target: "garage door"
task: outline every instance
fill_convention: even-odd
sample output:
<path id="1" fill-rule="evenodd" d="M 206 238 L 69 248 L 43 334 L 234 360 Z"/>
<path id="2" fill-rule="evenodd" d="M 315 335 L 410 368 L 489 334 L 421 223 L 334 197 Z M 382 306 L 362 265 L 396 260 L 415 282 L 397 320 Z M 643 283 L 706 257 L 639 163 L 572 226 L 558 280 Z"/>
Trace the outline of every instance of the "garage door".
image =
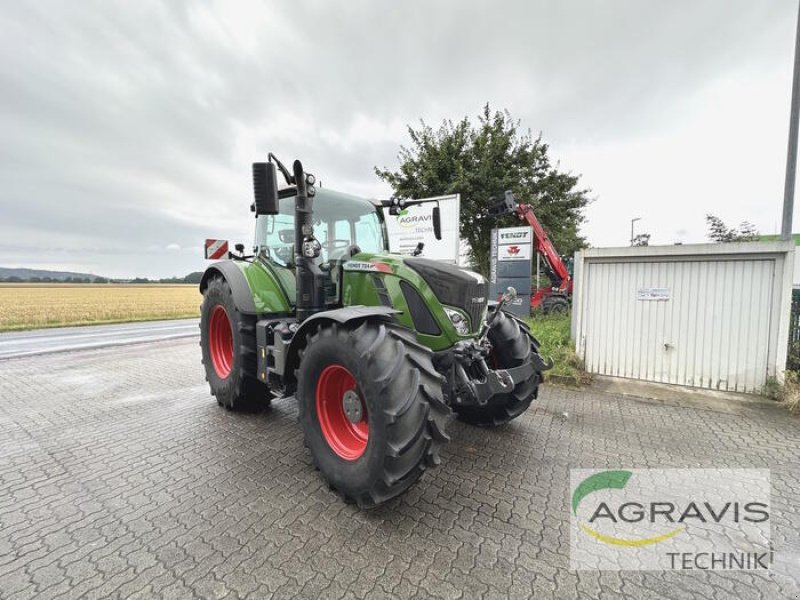
<path id="1" fill-rule="evenodd" d="M 686 260 L 626 262 L 586 262 L 586 299 L 582 304 L 583 334 L 583 355 L 588 372 L 659 382 L 733 391 L 759 392 L 765 383 L 768 362 L 770 322 L 773 308 L 773 284 L 776 262 L 770 259 L 724 260 L 713 261 Z"/>

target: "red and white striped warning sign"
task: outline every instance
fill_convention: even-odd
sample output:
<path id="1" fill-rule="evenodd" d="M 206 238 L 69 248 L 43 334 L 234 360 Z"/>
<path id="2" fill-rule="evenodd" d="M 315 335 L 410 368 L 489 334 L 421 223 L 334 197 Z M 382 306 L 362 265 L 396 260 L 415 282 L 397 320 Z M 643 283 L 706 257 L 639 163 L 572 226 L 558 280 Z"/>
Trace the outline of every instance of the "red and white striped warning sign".
<path id="1" fill-rule="evenodd" d="M 215 260 L 228 257 L 228 240 L 206 239 L 205 242 L 205 258 L 209 260 Z"/>

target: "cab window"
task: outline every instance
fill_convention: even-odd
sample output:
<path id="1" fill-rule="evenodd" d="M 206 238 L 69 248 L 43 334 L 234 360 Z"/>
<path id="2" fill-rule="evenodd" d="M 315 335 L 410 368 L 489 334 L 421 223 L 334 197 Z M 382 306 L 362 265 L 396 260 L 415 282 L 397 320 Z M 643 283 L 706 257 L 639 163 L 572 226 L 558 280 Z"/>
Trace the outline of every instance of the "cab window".
<path id="1" fill-rule="evenodd" d="M 377 253 L 385 250 L 385 230 L 379 214 L 371 203 L 354 197 L 325 190 L 319 190 L 314 200 L 314 232 L 322 247 L 319 263 L 325 263 L 345 257 L 350 247 L 356 244 L 362 252 Z M 294 268 L 294 197 L 281 199 L 279 206 L 280 213 L 276 215 L 262 215 L 257 218 L 256 237 L 255 244 L 261 251 L 265 250 L 270 260 L 280 266 Z"/>

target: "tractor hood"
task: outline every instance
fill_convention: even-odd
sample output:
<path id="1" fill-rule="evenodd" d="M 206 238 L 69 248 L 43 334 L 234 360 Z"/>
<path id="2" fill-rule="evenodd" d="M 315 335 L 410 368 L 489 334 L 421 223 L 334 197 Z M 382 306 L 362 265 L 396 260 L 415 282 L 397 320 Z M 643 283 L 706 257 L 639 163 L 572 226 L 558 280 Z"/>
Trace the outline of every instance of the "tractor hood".
<path id="1" fill-rule="evenodd" d="M 442 349 L 465 337 L 472 337 L 480 330 L 485 318 L 488 301 L 488 281 L 477 273 L 449 264 L 429 259 L 391 254 L 359 253 L 343 265 L 345 283 L 343 301 L 345 305 L 363 304 L 368 305 L 380 304 L 400 310 L 403 314 L 399 319 L 402 324 L 414 329 L 422 336 L 431 338 L 425 341 L 433 349 Z M 459 334 L 453 326 L 451 310 L 449 314 L 446 309 L 457 309 L 469 322 L 469 332 Z"/>
<path id="2" fill-rule="evenodd" d="M 446 263 L 429 259 L 412 257 L 404 259 L 404 264 L 417 272 L 425 281 L 442 304 L 458 308 L 465 312 L 469 317 L 472 331 L 478 331 L 488 303 L 488 283 L 486 279 L 477 273 Z"/>

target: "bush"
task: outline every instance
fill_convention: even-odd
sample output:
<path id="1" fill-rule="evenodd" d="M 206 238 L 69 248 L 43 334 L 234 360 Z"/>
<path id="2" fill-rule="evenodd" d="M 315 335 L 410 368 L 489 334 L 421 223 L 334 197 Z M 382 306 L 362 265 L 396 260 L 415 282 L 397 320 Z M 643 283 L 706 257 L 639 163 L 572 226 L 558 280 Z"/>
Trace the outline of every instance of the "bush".
<path id="1" fill-rule="evenodd" d="M 793 414 L 800 414 L 800 374 L 796 371 L 791 371 L 787 370 L 785 373 L 785 378 L 781 396 L 781 401 L 789 410 Z"/>
<path id="2" fill-rule="evenodd" d="M 552 358 L 554 362 L 554 368 L 547 372 L 545 376 L 552 376 L 556 379 L 578 385 L 590 382 L 590 376 L 585 372 L 582 362 L 575 352 L 573 343 L 570 337 L 570 315 L 552 315 L 536 314 L 527 321 L 534 335 L 541 344 L 540 352 L 545 359 Z"/>

